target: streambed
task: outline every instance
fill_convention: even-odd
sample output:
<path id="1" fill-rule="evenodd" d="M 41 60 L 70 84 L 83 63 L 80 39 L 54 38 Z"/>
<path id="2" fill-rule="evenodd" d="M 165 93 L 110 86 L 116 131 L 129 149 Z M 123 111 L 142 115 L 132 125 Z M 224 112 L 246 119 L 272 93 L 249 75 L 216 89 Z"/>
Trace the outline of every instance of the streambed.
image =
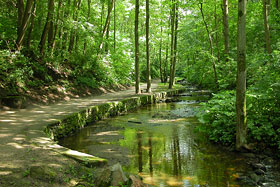
<path id="1" fill-rule="evenodd" d="M 127 114 L 95 123 L 83 129 L 75 135 L 60 140 L 60 144 L 71 149 L 108 159 L 109 166 L 119 162 L 123 167 L 124 171 L 128 173 L 138 174 L 142 176 L 145 183 L 157 186 L 218 186 L 250 186 L 237 179 L 240 175 L 251 169 L 248 163 L 248 159 L 243 155 L 231 152 L 219 146 L 209 143 L 205 137 L 194 130 L 198 122 L 194 115 L 200 101 L 205 101 L 207 98 L 207 92 L 199 91 L 191 91 L 169 101 L 176 101 L 178 102 L 161 103 L 140 108 Z"/>

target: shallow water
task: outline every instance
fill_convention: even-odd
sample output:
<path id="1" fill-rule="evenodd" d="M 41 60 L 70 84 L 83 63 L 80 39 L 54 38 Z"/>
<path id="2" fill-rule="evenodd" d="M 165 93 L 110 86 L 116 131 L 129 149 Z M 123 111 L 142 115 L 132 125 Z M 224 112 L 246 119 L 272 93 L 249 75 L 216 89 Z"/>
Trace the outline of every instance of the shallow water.
<path id="1" fill-rule="evenodd" d="M 176 103 L 161 103 L 140 108 L 128 114 L 99 122 L 85 128 L 73 136 L 61 140 L 60 144 L 69 148 L 108 159 L 110 165 L 120 162 L 123 166 L 124 171 L 129 173 L 140 174 L 146 183 L 161 187 L 168 186 L 181 186 L 185 187 L 192 186 L 242 186 L 247 187 L 238 183 L 235 179 L 238 175 L 246 170 L 245 160 L 237 154 L 229 152 L 218 146 L 213 145 L 207 141 L 203 135 L 199 134 L 195 131 L 195 126 L 199 123 L 194 116 L 195 108 L 199 106 L 193 99 L 197 100 L 199 96 L 193 98 L 189 96 L 185 96 Z M 206 96 L 202 96 L 203 101 Z"/>

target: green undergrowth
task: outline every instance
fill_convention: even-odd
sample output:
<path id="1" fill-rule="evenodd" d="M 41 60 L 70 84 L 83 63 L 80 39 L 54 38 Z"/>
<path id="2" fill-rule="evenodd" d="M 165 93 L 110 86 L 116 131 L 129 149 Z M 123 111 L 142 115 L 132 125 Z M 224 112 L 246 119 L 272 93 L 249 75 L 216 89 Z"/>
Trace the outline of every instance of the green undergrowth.
<path id="1" fill-rule="evenodd" d="M 253 93 L 250 89 L 247 94 L 247 115 L 248 137 L 248 142 L 256 145 L 255 149 L 261 149 L 267 147 L 272 147 L 280 149 L 280 128 L 279 124 L 280 118 L 280 114 L 278 110 L 280 102 L 273 95 L 264 93 L 260 94 Z M 207 134 L 210 140 L 227 145 L 231 145 L 235 143 L 236 120 L 235 99 L 235 91 L 223 91 L 213 95 L 213 97 L 206 103 L 202 103 L 197 116 L 201 124 L 197 128 L 198 130 Z"/>
<path id="2" fill-rule="evenodd" d="M 59 92 L 59 88 L 63 89 L 63 92 L 78 90 L 93 90 L 102 87 L 111 87 L 118 84 L 126 85 L 131 83 L 131 71 L 130 64 L 122 63 L 121 61 L 114 59 L 114 57 L 107 57 L 97 62 L 94 56 L 78 54 L 74 54 L 66 58 L 63 56 L 50 57 L 50 54 L 46 54 L 47 58 L 40 58 L 40 55 L 33 54 L 30 57 L 19 52 L 12 52 L 8 50 L 0 50 L 0 97 L 4 97 L 8 95 L 24 95 L 37 90 L 43 90 L 47 93 L 49 92 L 54 93 Z M 125 58 L 116 57 L 116 58 L 123 60 Z"/>

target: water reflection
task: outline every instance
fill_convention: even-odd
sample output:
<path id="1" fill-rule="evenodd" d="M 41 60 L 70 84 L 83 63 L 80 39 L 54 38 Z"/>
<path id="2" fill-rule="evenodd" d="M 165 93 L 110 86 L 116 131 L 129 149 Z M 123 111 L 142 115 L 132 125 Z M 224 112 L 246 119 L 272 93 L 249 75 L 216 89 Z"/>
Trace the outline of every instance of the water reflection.
<path id="1" fill-rule="evenodd" d="M 196 119 L 192 117 L 193 109 L 197 106 L 189 102 L 180 102 L 176 104 L 172 103 L 167 104 L 165 103 L 145 107 L 127 115 L 121 116 L 94 124 L 93 126 L 86 128 L 72 137 L 66 138 L 59 143 L 70 148 L 108 159 L 110 165 L 119 162 L 123 165 L 126 172 L 140 174 L 146 183 L 161 187 L 168 186 L 240 186 L 234 179 L 239 172 L 246 170 L 244 162 L 240 156 L 226 152 L 217 147 L 210 144 L 201 136 L 194 132 L 194 127 L 198 123 Z"/>

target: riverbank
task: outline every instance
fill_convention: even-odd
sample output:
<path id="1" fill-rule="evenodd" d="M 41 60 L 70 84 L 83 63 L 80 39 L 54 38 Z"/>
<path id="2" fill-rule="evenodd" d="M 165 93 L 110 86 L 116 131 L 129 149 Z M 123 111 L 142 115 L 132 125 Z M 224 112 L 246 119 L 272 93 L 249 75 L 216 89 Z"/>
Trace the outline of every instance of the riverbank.
<path id="1" fill-rule="evenodd" d="M 93 97 L 73 99 L 69 101 L 60 102 L 52 105 L 38 105 L 30 108 L 17 110 L 6 110 L 0 112 L 0 138 L 1 142 L 0 147 L 0 186 L 72 186 L 76 186 L 80 183 L 83 183 L 94 178 L 94 171 L 75 161 L 71 158 L 61 155 L 66 149 L 54 142 L 43 132 L 48 125 L 58 122 L 71 114 L 80 112 L 90 107 L 114 101 L 119 101 L 127 98 L 138 97 L 134 92 L 134 88 L 132 87 L 124 91 L 114 92 Z M 151 85 L 154 92 L 159 92 L 165 89 L 165 86 L 159 89 L 157 81 Z M 142 90 L 146 86 L 142 85 Z M 140 95 L 150 95 L 145 93 Z"/>

